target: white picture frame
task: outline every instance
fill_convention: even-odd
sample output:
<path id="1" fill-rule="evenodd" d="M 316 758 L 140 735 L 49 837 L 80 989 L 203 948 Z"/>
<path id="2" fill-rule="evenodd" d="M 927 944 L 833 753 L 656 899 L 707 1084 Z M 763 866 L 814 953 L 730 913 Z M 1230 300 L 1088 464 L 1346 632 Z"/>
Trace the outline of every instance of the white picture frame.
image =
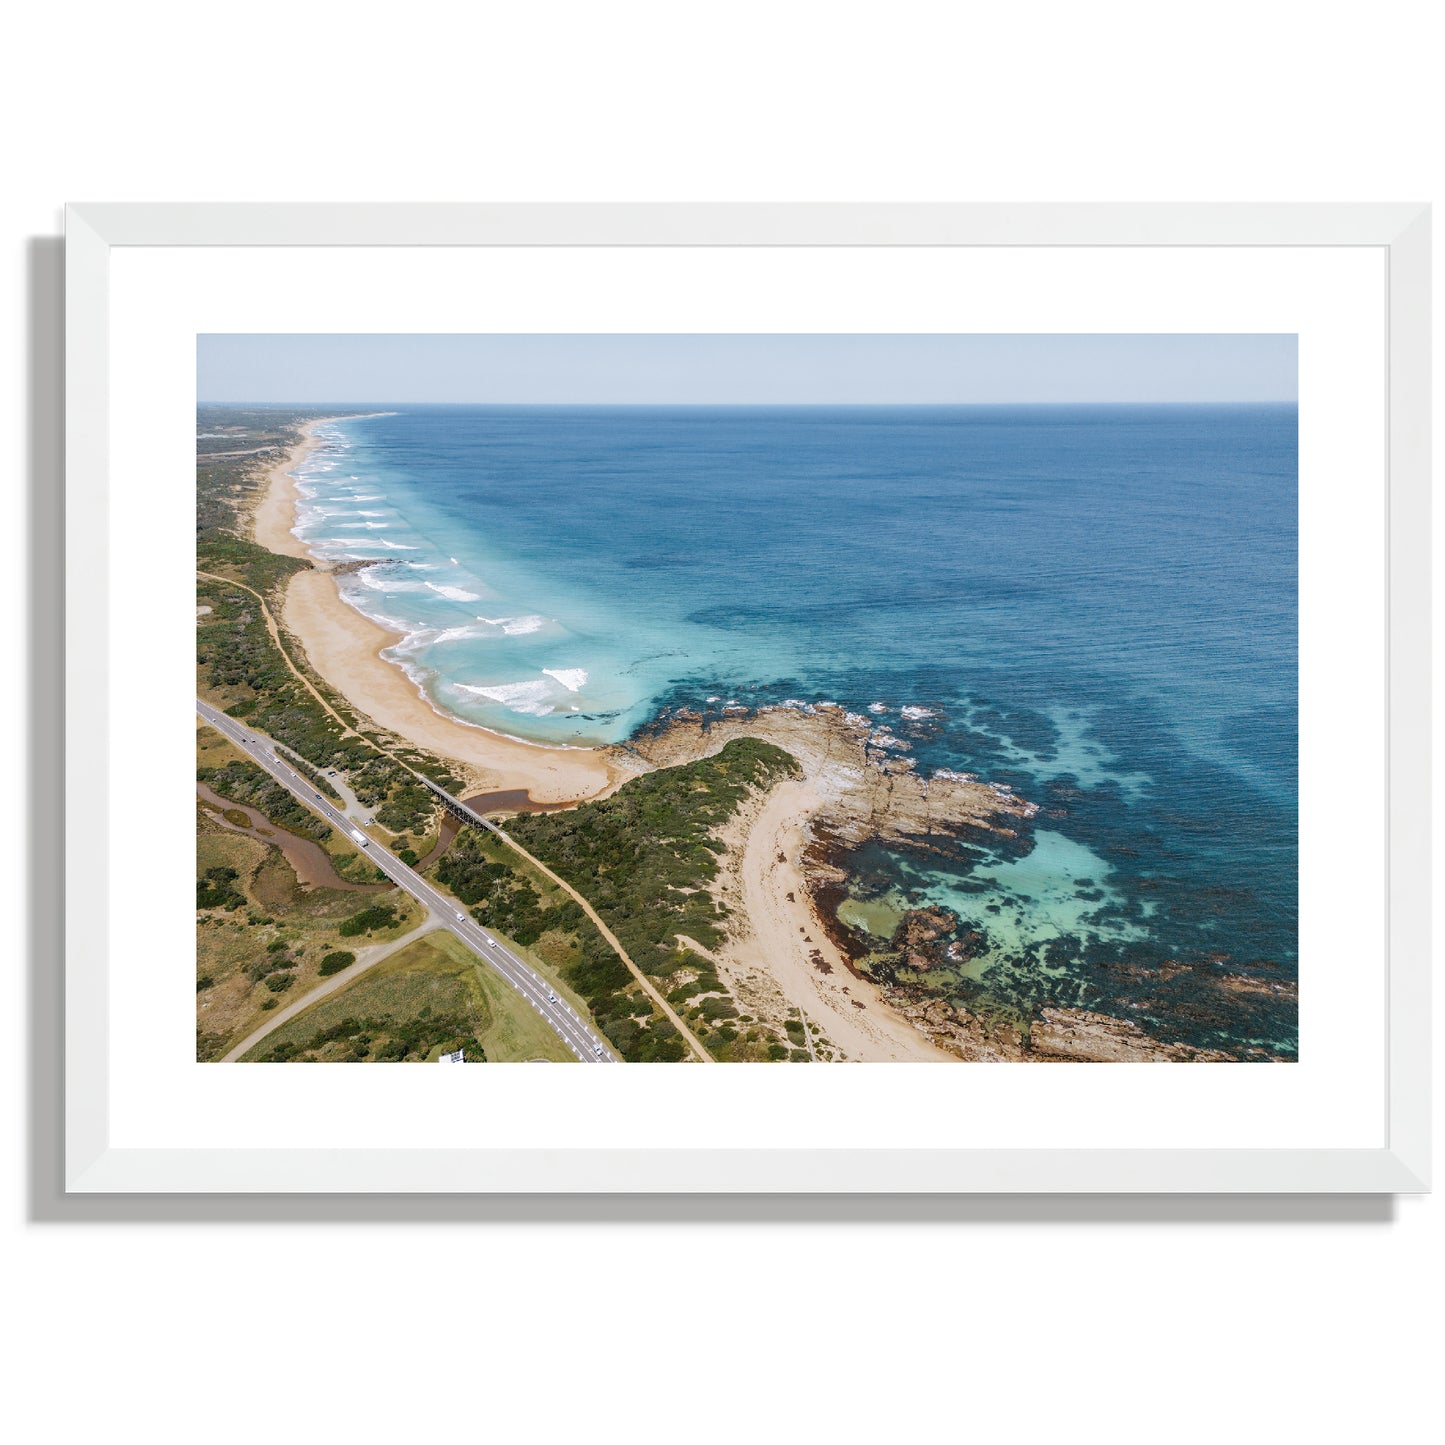
<path id="1" fill-rule="evenodd" d="M 1424 205 L 434 205 L 81 205 L 66 212 L 66 789 L 65 1186 L 70 1193 L 1118 1193 L 1411 1193 L 1429 1189 L 1430 1004 L 1429 647 L 1430 213 Z M 109 485 L 110 259 L 118 247 L 886 246 L 911 247 L 1373 247 L 1385 257 L 1387 557 L 1386 715 L 1388 766 L 1385 872 L 1388 925 L 1381 944 L 1387 990 L 1384 1146 L 1379 1148 L 937 1149 L 136 1149 L 113 1145 L 109 1120 L 110 978 L 98 908 L 109 910 L 108 863 L 82 842 L 104 832 L 112 785 L 104 752 L 83 746 L 103 712 L 112 659 L 108 631 L 90 624 L 107 599 Z"/>

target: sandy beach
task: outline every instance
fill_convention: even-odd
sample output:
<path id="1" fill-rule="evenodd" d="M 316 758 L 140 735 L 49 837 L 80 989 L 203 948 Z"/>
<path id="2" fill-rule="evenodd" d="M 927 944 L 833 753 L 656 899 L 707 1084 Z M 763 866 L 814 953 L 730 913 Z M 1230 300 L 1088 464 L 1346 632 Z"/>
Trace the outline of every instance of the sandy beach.
<path id="1" fill-rule="evenodd" d="M 461 767 L 473 787 L 491 790 L 526 789 L 534 801 L 548 803 L 575 802 L 612 790 L 635 771 L 603 751 L 539 747 L 502 736 L 438 713 L 399 667 L 383 659 L 379 653 L 402 638 L 374 623 L 343 601 L 333 575 L 316 570 L 297 574 L 287 589 L 281 610 L 281 622 L 299 641 L 320 676 L 379 726 Z M 314 560 L 293 532 L 297 496 L 293 473 L 317 443 L 312 430 L 329 419 L 323 417 L 303 428 L 303 439 L 270 472 L 265 491 L 252 516 L 252 539 L 274 553 Z"/>
<path id="2" fill-rule="evenodd" d="M 734 993 L 760 1016 L 782 1016 L 789 1006 L 802 1009 L 847 1060 L 943 1062 L 951 1058 L 892 1008 L 876 988 L 852 974 L 816 916 L 800 864 L 811 818 L 837 797 L 825 774 L 779 785 L 744 809 L 724 830 L 728 846 L 719 890 L 741 925 L 716 957 Z M 535 801 L 574 801 L 609 792 L 636 772 L 608 750 L 554 749 L 519 742 L 442 716 L 427 703 L 401 669 L 379 656 L 384 648 L 399 640 L 342 601 L 330 574 L 315 571 L 299 573 L 291 582 L 282 613 L 286 627 L 300 639 L 316 671 L 379 725 L 434 753 L 465 765 L 477 789 L 527 788 Z"/>
<path id="3" fill-rule="evenodd" d="M 837 1056 L 851 1060 L 946 1061 L 954 1056 L 940 1049 L 889 1004 L 879 990 L 852 973 L 815 913 L 802 864 L 812 820 L 846 805 L 851 813 L 878 814 L 877 789 L 894 790 L 918 780 L 895 778 L 867 767 L 862 745 L 837 716 L 807 717 L 792 712 L 755 715 L 706 732 L 676 725 L 644 748 L 647 760 L 620 749 L 560 749 L 514 740 L 438 712 L 403 671 L 380 654 L 401 639 L 343 601 L 334 575 L 319 569 L 297 573 L 286 591 L 280 617 L 321 677 L 378 726 L 464 769 L 472 790 L 526 789 L 538 803 L 573 802 L 604 795 L 649 766 L 666 766 L 717 751 L 731 735 L 763 736 L 787 748 L 804 765 L 804 779 L 781 784 L 749 804 L 729 825 L 719 890 L 740 924 L 716 957 L 732 989 L 760 1015 L 784 1016 L 793 1007 L 819 1025 Z M 275 552 L 310 558 L 293 534 L 296 496 L 292 473 L 316 443 L 308 426 L 304 440 L 273 470 L 253 518 L 254 540 Z"/>
<path id="4" fill-rule="evenodd" d="M 381 650 L 402 639 L 367 619 L 341 599 L 333 576 L 316 571 L 299 573 L 289 585 L 282 611 L 283 624 L 299 639 L 315 670 L 334 688 L 381 727 L 438 756 L 464 766 L 473 787 L 486 790 L 527 789 L 535 802 L 577 802 L 611 790 L 635 770 L 625 769 L 607 753 L 583 749 L 558 749 L 531 745 L 443 716 L 428 703 L 402 669 L 380 657 Z"/>
<path id="5" fill-rule="evenodd" d="M 854 975 L 816 916 L 801 864 L 810 820 L 830 801 L 825 779 L 807 778 L 781 783 L 733 819 L 723 833 L 729 851 L 724 854 L 717 893 L 745 923 L 730 936 L 713 957 L 736 996 L 758 1014 L 784 1016 L 766 994 L 776 991 L 784 1005 L 800 1009 L 809 1024 L 818 1024 L 844 1060 L 946 1062 L 953 1059 L 904 1019 L 872 984 Z"/>
<path id="6" fill-rule="evenodd" d="M 300 558 L 310 558 L 306 548 L 292 533 L 291 529 L 295 524 L 295 509 L 296 495 L 292 474 L 317 444 L 312 429 L 327 419 L 319 419 L 303 428 L 303 440 L 290 450 L 284 460 L 271 469 L 265 491 L 251 518 L 253 540 L 268 550 L 283 555 Z"/>

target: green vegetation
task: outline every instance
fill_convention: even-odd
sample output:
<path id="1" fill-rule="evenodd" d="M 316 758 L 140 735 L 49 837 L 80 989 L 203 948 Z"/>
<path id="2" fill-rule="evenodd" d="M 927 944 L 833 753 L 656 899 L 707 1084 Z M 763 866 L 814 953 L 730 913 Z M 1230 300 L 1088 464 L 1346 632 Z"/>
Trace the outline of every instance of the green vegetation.
<path id="1" fill-rule="evenodd" d="M 540 1019 L 504 982 L 496 979 L 459 941 L 447 933 L 434 933 L 410 943 L 327 998 L 318 1001 L 263 1040 L 245 1058 L 253 1062 L 393 1062 L 433 1060 L 442 1053 L 463 1049 L 468 1062 L 544 1059 L 566 1061 L 575 1058 Z"/>
<path id="2" fill-rule="evenodd" d="M 324 770 L 334 768 L 345 773 L 355 794 L 364 805 L 377 808 L 378 821 L 391 830 L 426 829 L 436 808 L 433 796 L 412 773 L 365 738 L 345 731 L 288 667 L 267 628 L 258 602 L 249 593 L 198 577 L 198 604 L 212 608 L 197 625 L 198 684 L 212 700 L 280 743 L 321 791 L 337 792 L 324 778 Z"/>
<path id="3" fill-rule="evenodd" d="M 351 966 L 356 960 L 356 955 L 348 951 L 334 951 L 327 954 L 322 958 L 318 970 L 319 977 L 327 977 L 336 974 Z"/>
<path id="4" fill-rule="evenodd" d="M 205 783 L 217 794 L 232 801 L 246 804 L 262 812 L 275 823 L 293 833 L 323 841 L 331 836 L 331 827 L 302 805 L 292 793 L 257 765 L 245 759 L 237 758 L 221 766 L 200 766 L 197 770 L 197 780 Z M 239 818 L 243 826 L 247 821 L 243 813 Z"/>
<path id="5" fill-rule="evenodd" d="M 598 1025 L 625 1059 L 638 1062 L 679 1061 L 689 1053 L 675 1026 L 663 1017 L 577 903 L 503 844 L 480 829 L 464 828 L 436 867 L 436 878 L 472 908 L 473 918 L 524 948 L 533 948 L 580 997 Z"/>
<path id="6" fill-rule="evenodd" d="M 438 863 L 435 876 L 471 909 L 476 920 L 527 947 L 537 942 L 548 928 L 577 933 L 589 926 L 580 907 L 564 894 L 544 911 L 540 894 L 530 878 L 488 846 L 480 831 L 465 828 L 451 850 Z"/>
<path id="7" fill-rule="evenodd" d="M 628 781 L 613 797 L 565 811 L 515 818 L 509 832 L 586 896 L 643 969 L 672 952 L 680 932 L 708 946 L 722 940 L 725 918 L 706 889 L 716 875 L 720 844 L 713 835 L 750 792 L 799 773 L 796 762 L 782 749 L 754 738 L 732 740 L 719 754 L 679 767 L 659 770 Z"/>
<path id="8" fill-rule="evenodd" d="M 343 801 L 340 793 L 323 773 L 287 749 L 279 750 L 286 754 L 286 761 L 299 773 L 310 781 L 317 790 L 336 802 Z M 230 714 L 236 715 L 234 707 Z"/>
<path id="9" fill-rule="evenodd" d="M 273 992 L 279 992 L 290 986 L 289 982 L 271 982 L 273 978 L 297 967 L 300 953 L 293 955 L 290 945 L 284 940 L 275 940 L 267 944 L 266 948 L 245 970 L 248 977 L 254 982 L 266 982 Z"/>
<path id="10" fill-rule="evenodd" d="M 321 887 L 303 887 L 278 848 L 255 835 L 239 835 L 220 828 L 203 808 L 198 808 L 197 866 L 197 992 L 198 1060 L 217 1059 L 259 1025 L 281 997 L 302 996 L 322 979 L 321 960 L 338 950 L 340 925 L 357 911 L 357 893 Z M 390 890 L 365 899 L 387 909 L 393 926 L 372 936 L 367 942 L 393 939 L 415 925 L 419 912 L 402 893 Z M 221 748 L 208 745 L 202 756 L 218 756 Z"/>
<path id="11" fill-rule="evenodd" d="M 246 517 L 264 492 L 268 473 L 298 439 L 300 427 L 315 414 L 285 409 L 202 408 L 198 413 L 199 431 L 222 433 L 197 444 L 197 570 L 244 584 L 232 587 L 214 577 L 198 576 L 197 606 L 211 611 L 197 615 L 198 685 L 211 700 L 283 744 L 301 772 L 332 797 L 338 796 L 323 774 L 328 767 L 345 771 L 358 797 L 387 829 L 426 831 L 435 810 L 433 798 L 404 763 L 450 788 L 460 785 L 434 757 L 408 747 L 391 756 L 379 740 L 348 733 L 296 676 L 288 662 L 300 670 L 350 728 L 360 730 L 361 722 L 347 704 L 311 672 L 300 650 L 292 646 L 284 656 L 267 626 L 258 596 L 276 602 L 285 583 L 311 563 L 271 553 L 246 538 Z"/>
<path id="12" fill-rule="evenodd" d="M 383 931 L 394 927 L 397 921 L 397 909 L 394 905 L 378 904 L 367 908 L 353 915 L 341 923 L 337 931 L 342 937 L 353 937 L 377 931 Z"/>
<path id="13" fill-rule="evenodd" d="M 244 539 L 238 518 L 261 498 L 269 471 L 299 439 L 300 428 L 319 414 L 315 412 L 275 408 L 255 409 L 200 407 L 197 413 L 197 432 L 207 435 L 197 437 L 197 481 L 196 514 L 197 566 L 205 570 L 229 572 L 263 593 L 310 564 L 272 553 Z"/>
<path id="14" fill-rule="evenodd" d="M 207 869 L 196 883 L 196 906 L 198 910 L 216 908 L 234 910 L 245 905 L 247 899 L 233 886 L 239 875 L 236 869 L 225 866 L 218 866 Z"/>
<path id="15" fill-rule="evenodd" d="M 679 942 L 679 934 L 709 949 L 722 940 L 727 920 L 707 889 L 717 875 L 717 856 L 722 846 L 714 834 L 751 792 L 798 773 L 796 761 L 780 748 L 753 738 L 734 739 L 717 755 L 632 779 L 610 798 L 565 811 L 516 818 L 508 832 L 588 899 L 643 971 L 655 977 L 670 1003 L 684 1013 L 714 1057 L 728 1061 L 777 1059 L 785 1041 L 761 1027 L 742 1035 L 730 1024 L 739 1014 L 712 964 Z M 631 978 L 626 968 L 599 936 L 567 974 L 615 1045 L 630 1059 L 640 1030 L 619 996 Z M 678 1051 L 683 1042 L 670 1030 Z"/>

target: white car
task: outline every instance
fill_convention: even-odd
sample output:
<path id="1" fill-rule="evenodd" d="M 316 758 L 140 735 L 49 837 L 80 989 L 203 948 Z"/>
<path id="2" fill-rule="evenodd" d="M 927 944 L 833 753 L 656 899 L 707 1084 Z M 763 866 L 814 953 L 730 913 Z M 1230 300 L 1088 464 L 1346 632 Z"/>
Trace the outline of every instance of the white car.
<path id="1" fill-rule="evenodd" d="M 593 1051 L 596 1056 L 601 1057 L 603 1053 L 603 1046 L 599 1043 L 594 1043 L 593 1047 Z"/>
<path id="2" fill-rule="evenodd" d="M 549 1001 L 555 1004 L 558 1000 L 555 992 L 549 990 L 548 995 Z"/>

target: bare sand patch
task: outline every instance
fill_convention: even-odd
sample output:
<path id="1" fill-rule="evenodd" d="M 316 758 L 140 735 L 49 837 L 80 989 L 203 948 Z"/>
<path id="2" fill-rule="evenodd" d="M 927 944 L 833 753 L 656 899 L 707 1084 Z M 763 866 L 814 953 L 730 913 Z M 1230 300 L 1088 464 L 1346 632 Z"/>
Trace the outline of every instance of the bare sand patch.
<path id="1" fill-rule="evenodd" d="M 781 1020 L 789 1006 L 800 1009 L 808 1023 L 817 1023 L 842 1058 L 858 1061 L 949 1062 L 954 1056 L 935 1046 L 889 1005 L 875 986 L 852 973 L 815 913 L 802 867 L 810 821 L 829 800 L 828 778 L 811 777 L 781 783 L 738 813 L 721 833 L 727 846 L 717 887 L 721 898 L 733 911 L 734 926 L 728 939 L 713 955 L 732 992 L 753 1012 Z M 780 1000 L 768 1008 L 770 992 Z"/>

